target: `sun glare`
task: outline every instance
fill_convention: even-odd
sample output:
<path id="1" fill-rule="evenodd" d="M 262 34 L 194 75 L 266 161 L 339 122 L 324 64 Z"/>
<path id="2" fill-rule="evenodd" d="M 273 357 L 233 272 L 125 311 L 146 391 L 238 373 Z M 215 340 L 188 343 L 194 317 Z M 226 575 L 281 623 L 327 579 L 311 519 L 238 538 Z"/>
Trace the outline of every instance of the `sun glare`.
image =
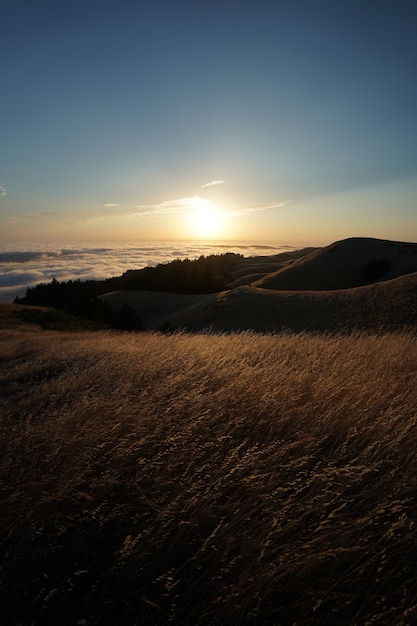
<path id="1" fill-rule="evenodd" d="M 195 235 L 202 237 L 207 237 L 212 238 L 222 235 L 223 223 L 221 211 L 209 200 L 205 200 L 200 198 L 196 200 L 194 207 L 190 210 L 190 221 L 192 230 Z"/>

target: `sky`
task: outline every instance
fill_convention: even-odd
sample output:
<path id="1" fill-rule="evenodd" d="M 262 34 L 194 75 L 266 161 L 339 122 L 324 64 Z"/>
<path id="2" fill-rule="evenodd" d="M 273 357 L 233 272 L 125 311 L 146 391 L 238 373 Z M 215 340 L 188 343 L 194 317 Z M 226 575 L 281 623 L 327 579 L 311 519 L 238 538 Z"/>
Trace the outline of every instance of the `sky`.
<path id="1" fill-rule="evenodd" d="M 0 69 L 0 242 L 206 240 L 325 244 L 355 235 L 417 242 L 417 3 L 413 0 L 209 0 L 3 0 L 1 12 Z"/>

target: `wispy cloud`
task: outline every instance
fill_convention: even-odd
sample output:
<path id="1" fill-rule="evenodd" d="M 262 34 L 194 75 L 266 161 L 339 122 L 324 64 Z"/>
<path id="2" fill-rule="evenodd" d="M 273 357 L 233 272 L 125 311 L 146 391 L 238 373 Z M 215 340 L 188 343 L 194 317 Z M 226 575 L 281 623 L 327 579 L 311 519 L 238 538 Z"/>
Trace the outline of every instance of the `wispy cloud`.
<path id="1" fill-rule="evenodd" d="M 103 206 L 106 208 L 116 208 L 120 206 L 118 203 L 105 203 Z"/>
<path id="2" fill-rule="evenodd" d="M 219 185 L 225 184 L 226 181 L 224 180 L 218 179 L 220 180 L 213 180 L 202 185 L 201 184 L 201 188 L 205 188 L 214 186 Z"/>
<path id="3" fill-rule="evenodd" d="M 273 202 L 269 203 L 257 204 L 252 204 L 240 206 L 235 206 L 229 207 L 229 212 L 234 215 L 248 215 L 252 213 L 258 212 L 280 208 L 284 207 L 291 203 L 291 200 L 287 200 L 285 201 Z"/>
<path id="4" fill-rule="evenodd" d="M 5 186 L 4 185 L 0 185 L 0 197 L 6 196 L 7 194 L 7 190 Z"/>
<path id="5" fill-rule="evenodd" d="M 137 212 L 131 213 L 131 217 L 150 216 L 158 216 L 179 215 L 190 211 L 197 208 L 212 207 L 212 201 L 198 196 L 192 196 L 177 199 L 164 201 L 159 203 L 136 206 Z M 252 213 L 286 207 L 292 200 L 281 201 L 259 204 L 240 205 L 223 207 L 216 207 L 230 216 L 248 215 Z"/>
<path id="6" fill-rule="evenodd" d="M 177 215 L 185 213 L 195 208 L 210 204 L 210 201 L 197 196 L 191 196 L 177 199 L 164 201 L 159 203 L 144 205 L 136 205 L 137 212 L 134 215 L 140 216 L 151 215 L 155 216 L 162 215 Z"/>

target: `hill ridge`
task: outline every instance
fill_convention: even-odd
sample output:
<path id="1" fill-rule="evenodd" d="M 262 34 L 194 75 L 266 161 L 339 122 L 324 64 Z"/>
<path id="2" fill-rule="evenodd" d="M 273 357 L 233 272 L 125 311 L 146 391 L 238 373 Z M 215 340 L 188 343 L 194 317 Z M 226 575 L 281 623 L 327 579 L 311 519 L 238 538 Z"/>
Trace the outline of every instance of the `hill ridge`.
<path id="1" fill-rule="evenodd" d="M 326 247 L 317 249 L 288 265 L 254 282 L 253 285 L 269 289 L 315 290 L 351 288 L 386 280 L 417 271 L 417 244 L 363 237 L 353 237 L 335 242 Z"/>

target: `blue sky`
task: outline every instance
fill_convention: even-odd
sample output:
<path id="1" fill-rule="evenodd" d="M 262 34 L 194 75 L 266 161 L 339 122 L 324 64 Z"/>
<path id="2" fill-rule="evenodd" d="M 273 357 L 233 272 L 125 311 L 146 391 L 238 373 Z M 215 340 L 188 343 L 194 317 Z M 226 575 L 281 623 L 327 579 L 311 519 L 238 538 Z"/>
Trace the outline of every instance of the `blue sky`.
<path id="1" fill-rule="evenodd" d="M 417 241 L 417 5 L 414 1 L 260 0 L 255 1 L 110 0 L 6 0 L 2 8 L 0 128 L 0 241 L 212 239 L 324 243 L 355 235 Z"/>

